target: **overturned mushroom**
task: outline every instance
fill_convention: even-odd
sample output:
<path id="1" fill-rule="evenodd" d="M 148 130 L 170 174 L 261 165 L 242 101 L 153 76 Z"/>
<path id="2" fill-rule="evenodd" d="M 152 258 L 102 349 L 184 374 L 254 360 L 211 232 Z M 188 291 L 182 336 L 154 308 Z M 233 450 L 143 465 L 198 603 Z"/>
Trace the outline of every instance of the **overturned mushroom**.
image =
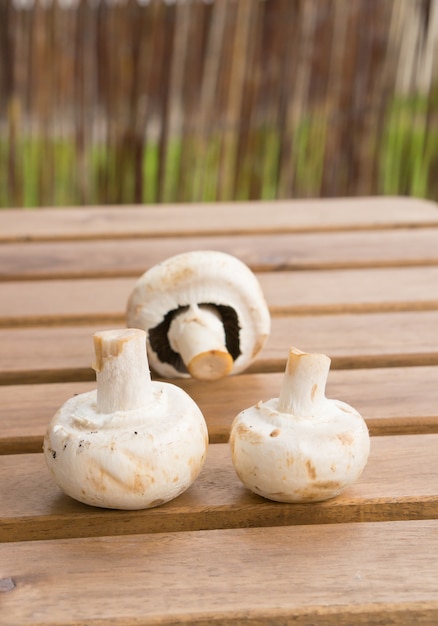
<path id="1" fill-rule="evenodd" d="M 244 263 L 232 256 L 221 252 L 200 250 L 176 255 L 146 271 L 138 280 L 128 300 L 127 313 L 127 326 L 141 328 L 147 332 L 147 347 L 150 365 L 158 374 L 169 378 L 190 376 L 202 380 L 213 380 L 242 371 L 251 363 L 262 348 L 270 332 L 270 314 L 260 286 L 254 274 Z"/>
<path id="2" fill-rule="evenodd" d="M 330 365 L 330 358 L 322 354 L 310 354 L 291 348 L 279 397 L 258 404 L 241 412 L 233 421 L 230 438 L 232 458 L 237 475 L 250 490 L 268 499 L 285 502 L 306 502 L 319 501 L 334 497 L 358 479 L 367 462 L 370 444 L 366 423 L 357 411 L 344 402 L 326 398 L 325 387 Z"/>
<path id="3" fill-rule="evenodd" d="M 124 509 L 139 509 L 152 507 L 167 502 L 185 491 L 196 479 L 204 463 L 208 444 L 207 427 L 201 411 L 188 394 L 173 384 L 151 381 L 148 366 L 144 331 L 137 329 L 101 331 L 94 335 L 96 362 L 97 389 L 71 398 L 60 408 L 50 423 L 44 441 L 44 454 L 49 469 L 59 487 L 68 495 L 84 503 L 100 507 Z"/>

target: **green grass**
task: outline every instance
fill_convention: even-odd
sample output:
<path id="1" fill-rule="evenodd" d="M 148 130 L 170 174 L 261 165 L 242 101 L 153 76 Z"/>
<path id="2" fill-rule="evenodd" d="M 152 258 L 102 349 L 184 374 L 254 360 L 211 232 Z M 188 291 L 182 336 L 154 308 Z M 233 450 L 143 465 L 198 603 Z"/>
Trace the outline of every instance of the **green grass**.
<path id="1" fill-rule="evenodd" d="M 327 134 L 330 129 L 328 120 L 319 112 L 309 111 L 301 120 L 288 139 L 291 146 L 289 155 L 284 155 L 283 136 L 272 126 L 250 130 L 238 152 L 238 135 L 228 136 L 226 143 L 220 133 L 212 130 L 208 137 L 182 137 L 169 139 L 163 155 L 157 142 L 145 143 L 138 168 L 142 178 L 142 194 L 140 201 L 146 203 L 161 201 L 214 201 L 220 198 L 242 200 L 250 198 L 272 199 L 278 197 L 280 180 L 286 176 L 294 197 L 319 196 L 327 157 Z M 133 148 L 127 141 L 118 145 L 91 145 L 81 150 L 74 139 L 62 138 L 15 137 L 13 145 L 0 136 L 0 207 L 16 206 L 35 207 L 45 205 L 60 206 L 99 203 L 129 203 L 136 201 L 135 160 Z M 368 138 L 370 145 L 376 146 L 378 175 L 375 188 L 369 190 L 369 194 L 407 195 L 438 200 L 438 87 L 426 98 L 396 98 L 388 109 L 380 136 Z M 160 188 L 158 178 L 160 162 L 164 164 L 164 176 Z"/>
<path id="2" fill-rule="evenodd" d="M 438 200 L 437 193 L 436 173 L 438 165 L 438 109 L 433 94 L 430 99 L 422 98 L 396 99 L 388 111 L 384 130 L 380 163 L 380 178 L 381 190 L 383 194 L 401 194 Z M 434 109 L 435 113 L 430 112 Z"/>
<path id="3" fill-rule="evenodd" d="M 308 115 L 302 121 L 295 133 L 293 148 L 295 164 L 295 185 L 297 190 L 297 194 L 301 196 L 307 196 L 318 195 L 322 184 L 324 161 L 326 146 L 327 125 L 324 119 L 317 115 L 313 118 Z"/>

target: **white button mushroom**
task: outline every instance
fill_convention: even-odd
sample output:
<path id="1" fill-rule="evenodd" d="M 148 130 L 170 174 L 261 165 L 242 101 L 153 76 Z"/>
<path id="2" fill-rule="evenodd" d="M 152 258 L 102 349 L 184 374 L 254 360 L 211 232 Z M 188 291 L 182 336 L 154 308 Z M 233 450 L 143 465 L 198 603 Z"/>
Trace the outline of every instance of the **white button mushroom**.
<path id="1" fill-rule="evenodd" d="M 241 412 L 232 423 L 230 438 L 232 460 L 238 477 L 251 491 L 268 499 L 284 502 L 304 502 L 321 501 L 335 496 L 357 480 L 364 468 L 368 459 L 370 444 L 368 429 L 364 420 L 356 410 L 344 402 L 326 398 L 325 387 L 330 365 L 330 358 L 322 354 L 310 354 L 291 348 L 279 397 L 258 404 Z"/>
<path id="2" fill-rule="evenodd" d="M 196 479 L 203 465 L 207 453 L 208 439 L 207 427 L 200 409 L 187 393 L 171 383 L 151 381 L 148 367 L 145 332 L 139 329 L 123 329 L 99 332 L 94 335 L 96 362 L 97 389 L 71 398 L 60 408 L 50 423 L 44 441 L 44 454 L 49 469 L 59 487 L 68 495 L 84 503 L 100 507 L 123 509 L 140 509 L 152 507 L 169 501 L 185 491 Z"/>
<path id="3" fill-rule="evenodd" d="M 243 262 L 232 256 L 221 252 L 200 250 L 180 254 L 172 257 L 146 271 L 138 280 L 129 298 L 127 308 L 127 326 L 144 329 L 147 333 L 147 347 L 151 368 L 162 376 L 170 378 L 191 376 L 200 380 L 213 380 L 242 371 L 253 361 L 263 346 L 270 332 L 270 314 L 259 283 L 253 273 Z"/>

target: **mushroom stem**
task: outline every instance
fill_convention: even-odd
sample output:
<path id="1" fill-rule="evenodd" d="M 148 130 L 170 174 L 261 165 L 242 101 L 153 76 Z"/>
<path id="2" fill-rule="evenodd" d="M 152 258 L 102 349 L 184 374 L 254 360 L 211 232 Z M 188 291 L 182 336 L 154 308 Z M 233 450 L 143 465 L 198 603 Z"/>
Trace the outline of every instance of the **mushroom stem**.
<path id="1" fill-rule="evenodd" d="M 127 411 L 145 406 L 150 398 L 151 388 L 151 381 L 146 350 L 146 332 L 139 329 L 122 329 L 97 332 L 93 335 L 96 360 L 92 367 L 96 370 L 97 390 L 97 413 L 113 413 L 117 411 Z"/>
<path id="2" fill-rule="evenodd" d="M 231 371 L 233 364 L 233 359 L 225 346 L 225 332 L 220 316 L 214 307 L 206 305 L 191 305 L 188 309 L 176 316 L 170 326 L 168 333 L 169 342 L 173 350 L 179 353 L 187 369 L 192 376 L 201 380 L 213 380 L 223 377 Z"/>
<path id="3" fill-rule="evenodd" d="M 320 405 L 326 400 L 325 393 L 325 388 L 331 361 L 329 357 L 323 354 L 309 354 L 292 347 L 290 351 L 278 401 L 278 411 L 296 416 L 313 417 L 320 413 Z"/>

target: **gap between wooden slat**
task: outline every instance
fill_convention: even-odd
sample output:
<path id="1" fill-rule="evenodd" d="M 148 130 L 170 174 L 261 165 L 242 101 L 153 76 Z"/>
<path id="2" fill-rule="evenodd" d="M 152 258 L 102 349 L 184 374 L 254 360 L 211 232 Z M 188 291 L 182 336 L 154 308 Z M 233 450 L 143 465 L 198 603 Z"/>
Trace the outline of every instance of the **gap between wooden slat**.
<path id="1" fill-rule="evenodd" d="M 272 316 L 277 317 L 289 315 L 300 316 L 352 313 L 369 313 L 415 311 L 429 311 L 438 309 L 438 266 L 427 268 L 408 268 L 320 271 L 270 272 L 256 274 L 266 298 Z M 0 282 L 0 327 L 40 326 L 102 324 L 120 324 L 124 322 L 126 305 L 130 294 L 135 284 L 135 279 L 81 279 L 64 281 L 55 280 L 47 281 Z"/>
<path id="2" fill-rule="evenodd" d="M 434 202 L 404 197 L 370 197 L 366 198 L 341 198 L 276 201 L 229 202 L 155 205 L 112 207 L 66 207 L 62 209 L 40 208 L 36 211 L 3 209 L 0 215 L 0 242 L 21 241 L 61 241 L 146 236 L 151 237 L 176 236 L 180 237 L 213 234 L 231 235 L 256 233 L 323 232 L 371 229 L 376 230 L 400 228 L 438 227 L 438 212 Z"/>
<path id="3" fill-rule="evenodd" d="M 371 222 L 355 225 L 351 224 L 327 226 L 289 227 L 289 226 L 253 228 L 247 226 L 233 229 L 217 227 L 204 229 L 198 228 L 182 232 L 178 229 L 170 229 L 156 233 L 150 232 L 141 233 L 134 231 L 91 234 L 80 233 L 59 235 L 53 237 L 41 235 L 26 235 L 15 238 L 8 238 L 0 235 L 0 244 L 21 243 L 51 243 L 55 242 L 66 243 L 79 241 L 84 242 L 93 242 L 113 240 L 122 242 L 128 240 L 137 240 L 146 238 L 150 240 L 159 239 L 164 236 L 185 239 L 196 237 L 207 237 L 211 236 L 226 237 L 264 235 L 269 236 L 273 235 L 294 234 L 304 235 L 309 234 L 356 233 L 367 231 L 373 231 L 377 233 L 385 231 L 409 229 L 414 230 L 422 228 L 434 228 L 438 227 L 438 221 L 432 220 L 419 223 L 414 221 L 406 223 L 389 223 L 375 224 Z"/>
<path id="4" fill-rule="evenodd" d="M 438 364 L 438 347 L 436 329 L 438 322 L 438 314 L 435 310 L 418 312 L 332 315 L 303 317 L 274 317 L 271 334 L 259 357 L 247 371 L 252 373 L 283 371 L 289 348 L 293 345 L 306 352 L 323 352 L 331 357 L 333 369 L 430 365 Z M 93 358 L 92 334 L 107 327 L 56 327 L 43 330 L 36 328 L 0 329 L 0 340 L 2 347 L 0 354 L 0 384 L 10 384 L 80 380 L 91 380 L 95 377 L 91 365 Z"/>
<path id="5" fill-rule="evenodd" d="M 437 560 L 432 557 L 438 550 L 438 520 L 422 521 L 295 526 L 268 529 L 258 528 L 135 536 L 91 538 L 2 544 L 0 548 L 0 557 L 5 579 L 11 582 L 10 592 L 2 594 L 2 609 L 15 626 L 81 625 L 90 624 L 114 626 L 173 626 L 177 623 L 201 626 L 226 626 L 292 624 L 299 626 L 380 626 L 384 624 L 435 626 L 438 615 L 438 602 L 436 596 Z"/>
<path id="6" fill-rule="evenodd" d="M 422 267 L 438 265 L 438 229 L 429 230 L 425 229 L 410 230 L 405 229 L 393 231 L 348 233 L 290 235 L 282 233 L 275 236 L 248 236 L 188 238 L 168 238 L 121 241 L 109 240 L 96 242 L 8 244 L 0 247 L 0 281 L 18 280 L 89 278 L 135 278 L 153 265 L 173 255 L 194 250 L 218 250 L 238 257 L 254 271 L 263 272 L 269 271 L 355 269 L 361 268 Z"/>
<path id="7" fill-rule="evenodd" d="M 437 623 L 438 603 L 436 592 L 438 539 L 438 520 L 423 521 L 319 525 L 206 531 L 138 536 L 110 537 L 4 544 L 0 546 L 0 558 L 4 578 L 11 591 L 2 594 L 2 611 L 15 626 L 76 626 L 80 624 L 122 626 L 173 626 L 178 623 L 200 626 L 272 626 L 280 624 L 300 626 L 379 626 L 385 624 L 433 626 Z"/>
<path id="8" fill-rule="evenodd" d="M 356 370 L 332 370 L 329 375 L 326 392 L 327 397 L 343 400 L 357 409 L 365 419 L 372 435 L 425 434 L 438 433 L 438 367 L 399 368 Z M 85 382 L 0 386 L 0 420 L 2 427 L 0 434 L 0 454 L 13 454 L 41 452 L 44 433 L 51 418 L 65 401 L 74 394 L 87 392 L 96 388 L 96 380 Z M 206 419 L 211 443 L 227 443 L 232 421 L 238 413 L 262 400 L 278 397 L 284 373 L 271 374 L 244 374 L 206 384 L 192 379 L 179 379 L 171 382 L 186 391 L 199 406 Z"/>
<path id="9" fill-rule="evenodd" d="M 400 367 L 409 367 L 434 366 L 438 365 L 438 351 L 433 353 L 369 355 L 337 357 L 332 357 L 331 366 L 332 370 Z M 0 385 L 8 385 L 73 382 L 80 381 L 86 382 L 95 380 L 95 371 L 90 367 L 79 367 L 75 368 L 69 368 L 29 370 L 18 370 L 7 372 L 0 372 Z M 244 370 L 248 373 L 257 374 L 283 372 L 286 364 L 286 359 L 260 359 Z"/>
<path id="10" fill-rule="evenodd" d="M 383 260 L 375 260 L 336 262 L 325 261 L 317 262 L 311 262 L 287 263 L 280 266 L 274 266 L 270 264 L 251 264 L 251 270 L 257 273 L 306 271 L 305 272 L 319 271 L 354 270 L 411 268 L 421 268 L 436 267 L 438 263 L 438 258 L 414 260 L 407 259 Z M 104 280 L 129 278 L 136 279 L 143 273 L 143 268 L 139 268 L 125 270 L 116 268 L 106 271 L 95 271 L 91 270 L 62 272 L 45 272 L 33 271 L 29 273 L 11 273 L 6 276 L 0 275 L 0 283 L 28 281 L 46 281 L 92 279 L 100 279 Z"/>
<path id="11" fill-rule="evenodd" d="M 271 318 L 288 316 L 303 317 L 326 315 L 388 313 L 417 312 L 438 311 L 438 301 L 412 303 L 408 302 L 368 303 L 329 305 L 278 307 L 269 307 Z M 125 321 L 125 315 L 121 313 L 115 314 L 56 315 L 26 316 L 0 317 L 0 329 L 61 327 L 99 325 L 106 326 L 112 324 L 119 326 L 123 325 Z"/>

